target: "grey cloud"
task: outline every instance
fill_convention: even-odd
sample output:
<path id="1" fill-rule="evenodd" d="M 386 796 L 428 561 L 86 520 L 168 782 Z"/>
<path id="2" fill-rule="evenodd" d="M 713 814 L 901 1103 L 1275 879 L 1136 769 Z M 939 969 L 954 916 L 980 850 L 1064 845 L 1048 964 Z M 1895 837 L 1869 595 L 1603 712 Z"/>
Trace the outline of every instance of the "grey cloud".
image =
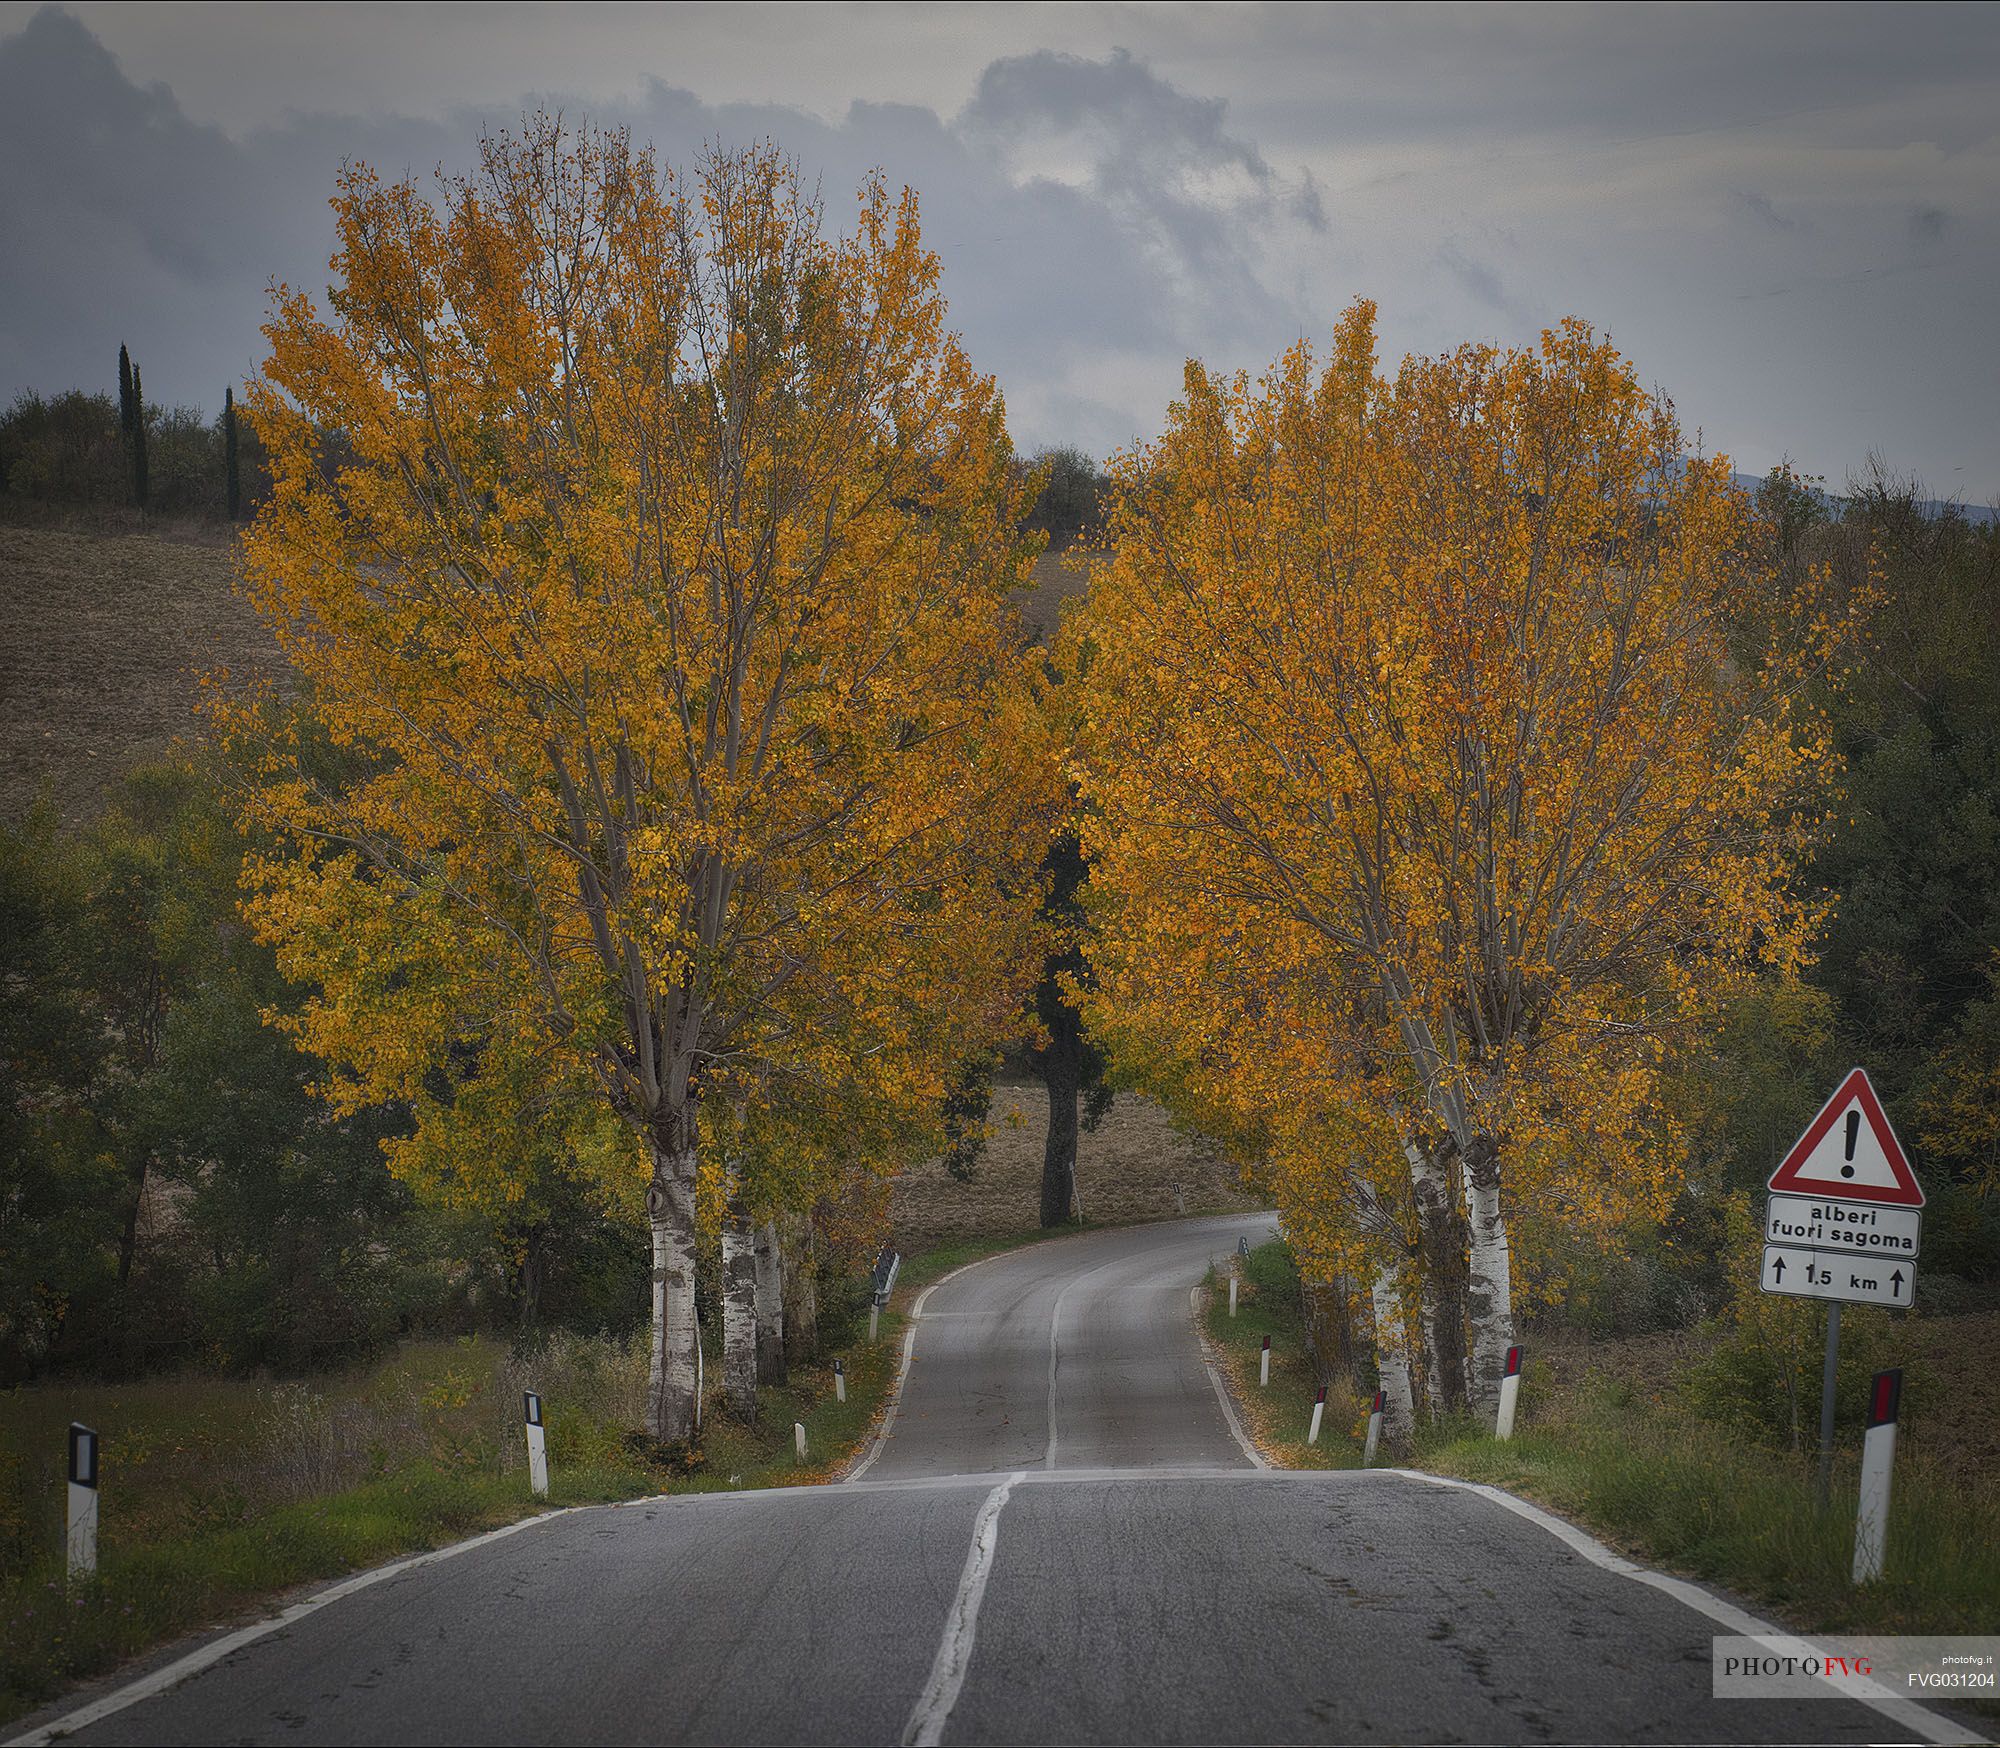
<path id="1" fill-rule="evenodd" d="M 1479 302 L 1494 310 L 1507 311 L 1510 305 L 1497 274 L 1489 266 L 1468 256 L 1454 243 L 1440 249 L 1437 257 L 1439 264 Z"/>
<path id="2" fill-rule="evenodd" d="M 1951 224 L 1951 215 L 1939 206 L 1927 205 L 1913 209 L 1908 218 L 1909 233 L 1913 242 L 1920 246 L 1934 244 L 1942 240 Z"/>
<path id="3" fill-rule="evenodd" d="M 1799 221 L 1780 212 L 1768 198 L 1759 193 L 1739 189 L 1734 191 L 1736 200 L 1753 216 L 1771 230 L 1785 232 L 1799 230 Z"/>
<path id="4" fill-rule="evenodd" d="M 1488 134 L 1667 139 L 1851 106 L 1862 115 L 1907 93 L 1976 88 L 1991 80 L 2000 50 L 2000 24 L 1992 8 L 1958 4 L 1746 6 L 1711 13 L 1681 6 L 1617 7 L 1481 3 L 1423 8 L 1270 6 L 1256 9 L 1255 29 L 1236 24 L 1269 101 L 1256 105 L 1262 138 L 1464 139 Z M 1990 114 L 1939 110 L 1933 137 L 1955 149 L 1990 133 Z"/>
<path id="5" fill-rule="evenodd" d="M 1148 417 L 1133 405 L 1134 380 L 1168 384 L 1221 318 L 1234 338 L 1263 353 L 1301 326 L 1300 313 L 1258 279 L 1254 266 L 1274 232 L 1325 227 L 1311 183 L 1283 176 L 1227 128 L 1223 105 L 1180 92 L 1123 53 L 1095 62 L 1038 53 L 993 63 L 963 114 L 948 118 L 916 105 L 856 103 L 835 123 L 769 104 L 715 104 L 655 79 L 624 104 L 589 104 L 555 93 L 538 99 L 572 117 L 628 126 L 669 162 L 683 162 L 707 140 L 776 139 L 821 186 L 836 225 L 871 167 L 920 190 L 926 239 L 940 253 L 953 318 L 976 362 L 1007 390 L 1019 441 L 1077 441 L 1100 451 L 1130 441 Z M 153 397 L 213 404 L 254 366 L 269 281 L 320 290 L 333 237 L 326 201 L 344 158 L 419 178 L 469 162 L 480 131 L 514 125 L 534 97 L 435 119 L 311 114 L 234 139 L 188 121 L 166 87 L 137 87 L 79 21 L 49 8 L 0 46 L 0 159 L 26 171 L 0 182 L 0 393 L 104 381 L 119 342 L 130 341 Z M 1045 174 L 1035 154 L 1060 152 L 1065 175 Z M 1116 360 L 1118 387 L 1106 386 L 1105 360 Z"/>

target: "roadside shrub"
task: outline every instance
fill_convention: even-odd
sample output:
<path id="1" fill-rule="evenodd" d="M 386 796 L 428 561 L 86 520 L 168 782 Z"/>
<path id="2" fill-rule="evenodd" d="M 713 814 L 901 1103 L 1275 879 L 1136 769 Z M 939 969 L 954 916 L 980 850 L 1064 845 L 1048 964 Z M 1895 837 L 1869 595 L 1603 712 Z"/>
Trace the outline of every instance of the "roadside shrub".
<path id="1" fill-rule="evenodd" d="M 1759 1287 L 1763 1234 L 1748 1195 L 1739 1191 L 1726 1201 L 1724 1257 L 1730 1297 L 1712 1327 L 1713 1345 L 1676 1380 L 1683 1403 L 1697 1416 L 1753 1433 L 1762 1441 L 1801 1451 L 1816 1447 L 1827 1310 L 1823 1302 L 1764 1294 Z M 1889 1363 L 1894 1350 L 1887 1311 L 1851 1305 L 1843 1308 L 1836 1386 L 1836 1423 L 1851 1427 L 1865 1419 L 1867 1391 L 1874 1372 Z"/>

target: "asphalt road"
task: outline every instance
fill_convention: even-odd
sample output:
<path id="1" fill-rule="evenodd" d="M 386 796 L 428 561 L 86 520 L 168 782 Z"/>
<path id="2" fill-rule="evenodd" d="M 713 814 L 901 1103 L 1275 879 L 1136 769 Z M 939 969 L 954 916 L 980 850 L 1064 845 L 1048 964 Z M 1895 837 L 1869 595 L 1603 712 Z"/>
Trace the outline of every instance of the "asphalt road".
<path id="1" fill-rule="evenodd" d="M 894 1419 L 856 1477 L 840 1486 L 664 1499 L 560 1514 L 360 1587 L 238 1648 L 200 1672 L 85 1724 L 71 1739 L 94 1743 L 1883 1741 L 1923 1739 L 1924 1728 L 1849 1701 L 1717 1701 L 1710 1697 L 1709 1640 L 1723 1628 L 1683 1602 L 1586 1556 L 1547 1526 L 1478 1493 L 1397 1472 L 1290 1474 L 1258 1468 L 1233 1429 L 1189 1323 L 1189 1290 L 1208 1262 L 1268 1219 L 1169 1224 L 1053 1242 L 976 1266 L 930 1290 Z"/>

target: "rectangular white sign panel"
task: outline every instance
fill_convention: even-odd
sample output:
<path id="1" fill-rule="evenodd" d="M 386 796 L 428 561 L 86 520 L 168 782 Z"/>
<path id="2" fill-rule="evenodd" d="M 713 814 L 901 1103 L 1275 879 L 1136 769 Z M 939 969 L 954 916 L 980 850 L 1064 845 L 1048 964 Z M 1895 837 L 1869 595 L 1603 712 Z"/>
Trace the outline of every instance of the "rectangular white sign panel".
<path id="1" fill-rule="evenodd" d="M 1910 1308 L 1914 1295 L 1914 1264 L 1888 1256 L 1861 1256 L 1797 1245 L 1766 1244 L 1760 1286 L 1767 1293 L 1879 1305 L 1894 1308 Z"/>
<path id="2" fill-rule="evenodd" d="M 1922 1213 L 1917 1209 L 1774 1193 L 1767 1198 L 1766 1239 L 1771 1242 L 1846 1252 L 1877 1254 L 1908 1259 L 1918 1256 Z"/>

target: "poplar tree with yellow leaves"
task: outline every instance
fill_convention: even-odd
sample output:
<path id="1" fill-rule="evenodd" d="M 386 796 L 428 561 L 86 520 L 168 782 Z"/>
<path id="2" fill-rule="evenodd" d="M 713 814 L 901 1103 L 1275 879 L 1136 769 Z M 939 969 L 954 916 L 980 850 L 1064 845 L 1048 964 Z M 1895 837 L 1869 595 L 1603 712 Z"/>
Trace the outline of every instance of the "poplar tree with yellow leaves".
<path id="1" fill-rule="evenodd" d="M 1020 969 L 1040 964 L 1034 873 L 1062 794 L 1005 598 L 1029 564 L 1000 396 L 952 338 L 913 198 L 870 180 L 842 237 L 776 149 L 710 150 L 681 178 L 625 139 L 541 119 L 483 144 L 479 170 L 426 196 L 355 166 L 340 178 L 330 309 L 280 287 L 266 331 L 271 354 L 245 405 L 272 462 L 274 489 L 245 540 L 251 592 L 302 679 L 309 728 L 344 750 L 348 777 L 324 781 L 301 739 L 264 749 L 250 804 L 278 838 L 251 871 L 248 911 L 290 975 L 317 990 L 294 1024 L 338 1108 L 407 1100 L 418 1112 L 418 1146 L 453 1123 L 454 1089 L 515 1081 L 567 1111 L 581 1091 L 636 1138 L 654 1261 L 648 1432 L 678 1442 L 695 1430 L 695 1192 L 704 1147 L 741 1130 L 737 1112 L 835 1087 L 868 1108 L 935 1111 L 948 1070 L 1020 1005 Z"/>
<path id="2" fill-rule="evenodd" d="M 1751 560 L 1746 505 L 1723 460 L 1690 453 L 1669 403 L 1644 391 L 1629 364 L 1582 323 L 1568 320 L 1526 351 L 1470 346 L 1377 375 L 1371 305 L 1348 311 L 1323 370 L 1302 342 L 1261 379 L 1216 380 L 1194 362 L 1161 438 L 1119 464 L 1120 502 L 1075 637 L 1090 694 L 1078 768 L 1093 875 L 1100 1005 L 1122 1006 L 1125 1028 L 1188 1040 L 1188 1055 L 1247 1026 L 1269 1053 L 1255 1096 L 1292 1109 L 1362 1101 L 1404 1150 L 1421 1247 L 1429 1384 L 1438 1406 L 1493 1406 L 1514 1327 L 1510 1207 L 1544 1222 L 1594 1221 L 1668 1200 L 1676 1152 L 1650 1099 L 1664 1051 L 1744 977 L 1795 968 L 1816 919 L 1790 881 L 1819 824 L 1809 799 L 1832 759 L 1822 725 L 1801 700 L 1850 630 L 1815 577 L 1765 575 Z M 1354 1161 L 1332 1144 L 1306 1170 L 1329 1206 L 1352 1200 Z M 1454 1373 L 1459 1291 L 1471 1334 L 1470 1378 Z M 1749 624 L 1787 627 L 1785 639 L 1752 646 Z"/>

